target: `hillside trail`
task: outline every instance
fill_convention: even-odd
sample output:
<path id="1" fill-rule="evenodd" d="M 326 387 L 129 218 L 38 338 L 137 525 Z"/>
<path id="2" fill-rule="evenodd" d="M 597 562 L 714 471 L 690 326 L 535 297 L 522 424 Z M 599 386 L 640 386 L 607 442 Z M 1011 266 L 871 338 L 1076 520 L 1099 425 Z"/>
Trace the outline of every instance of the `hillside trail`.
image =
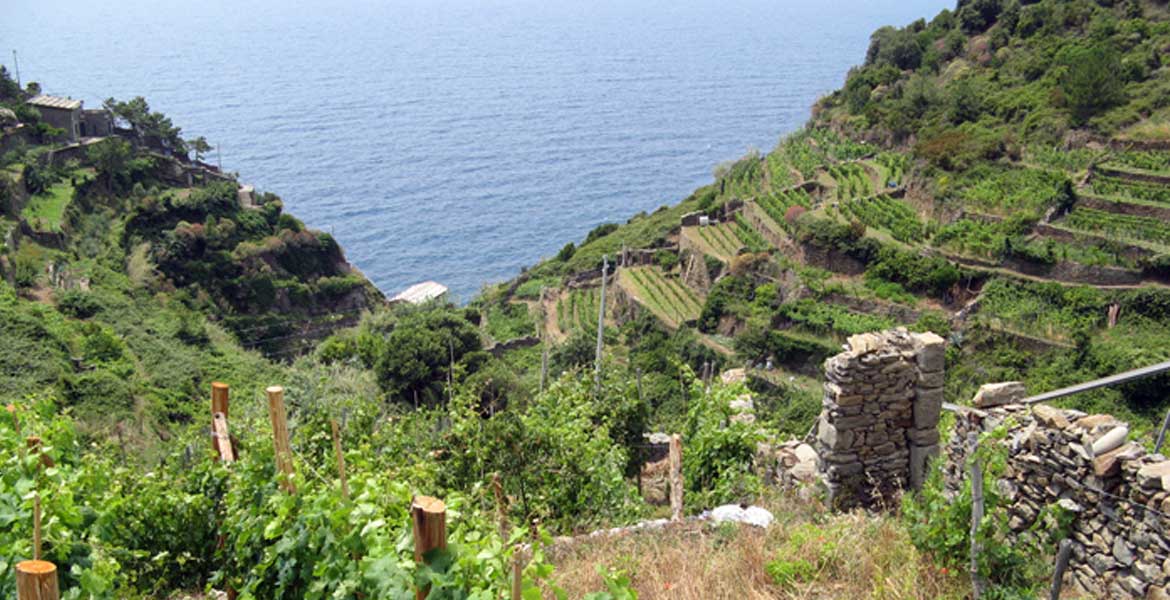
<path id="1" fill-rule="evenodd" d="M 557 316 L 557 306 L 566 296 L 566 292 L 558 289 L 555 294 L 543 294 L 540 303 L 541 310 L 543 314 L 544 330 L 546 336 L 546 340 L 556 344 L 563 342 L 568 337 L 566 333 L 561 330 Z"/>

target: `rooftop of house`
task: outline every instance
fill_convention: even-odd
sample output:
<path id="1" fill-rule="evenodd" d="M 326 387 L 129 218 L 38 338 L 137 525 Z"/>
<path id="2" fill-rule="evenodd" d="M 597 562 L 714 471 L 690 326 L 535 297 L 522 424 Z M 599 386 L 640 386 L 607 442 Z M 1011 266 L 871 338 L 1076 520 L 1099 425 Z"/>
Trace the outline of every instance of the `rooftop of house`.
<path id="1" fill-rule="evenodd" d="M 42 94 L 34 97 L 26 102 L 29 104 L 38 107 L 68 110 L 73 110 L 82 108 L 82 101 L 69 98 Z"/>
<path id="2" fill-rule="evenodd" d="M 427 281 L 411 286 L 390 300 L 393 302 L 407 302 L 413 304 L 420 304 L 440 297 L 448 292 L 448 287 L 433 281 Z"/>

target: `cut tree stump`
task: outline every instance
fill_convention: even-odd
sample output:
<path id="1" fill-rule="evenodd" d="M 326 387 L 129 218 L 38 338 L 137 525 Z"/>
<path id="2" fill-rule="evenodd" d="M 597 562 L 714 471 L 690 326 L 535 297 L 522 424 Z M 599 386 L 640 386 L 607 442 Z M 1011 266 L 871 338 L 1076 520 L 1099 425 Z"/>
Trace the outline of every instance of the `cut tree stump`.
<path id="1" fill-rule="evenodd" d="M 445 503 L 437 498 L 426 496 L 416 496 L 412 503 L 411 509 L 415 550 L 415 560 L 420 563 L 426 563 L 425 556 L 434 549 L 447 548 Z M 423 600 L 429 594 L 429 586 L 425 586 L 417 591 L 416 596 L 417 600 Z"/>
<path id="2" fill-rule="evenodd" d="M 30 560 L 17 563 L 16 568 L 17 600 L 59 600 L 60 596 L 57 577 L 57 568 L 53 563 L 41 560 Z"/>

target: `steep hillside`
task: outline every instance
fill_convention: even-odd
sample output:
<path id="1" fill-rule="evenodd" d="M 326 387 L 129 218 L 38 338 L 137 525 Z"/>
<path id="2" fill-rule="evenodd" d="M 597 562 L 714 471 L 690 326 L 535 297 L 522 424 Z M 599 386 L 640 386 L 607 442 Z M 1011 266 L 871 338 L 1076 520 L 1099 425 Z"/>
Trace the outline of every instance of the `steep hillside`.
<path id="1" fill-rule="evenodd" d="M 119 125 L 106 139 L 70 145 L 0 68 L 0 234 L 0 404 L 0 596 L 13 596 L 15 561 L 40 552 L 59 567 L 59 582 L 69 598 L 156 598 L 235 591 L 239 598 L 417 598 L 533 598 L 578 595 L 593 600 L 669 597 L 968 597 L 971 548 L 990 597 L 1035 597 L 1047 590 L 1057 544 L 1077 503 L 1029 507 L 1028 531 L 1016 536 L 999 484 L 1009 457 L 992 443 L 979 447 L 988 513 L 971 532 L 975 487 L 935 468 L 919 493 L 904 493 L 898 477 L 883 477 L 874 513 L 825 514 L 834 501 L 817 482 L 819 455 L 801 439 L 836 448 L 834 474 L 872 476 L 844 436 L 877 444 L 866 460 L 900 466 L 944 435 L 901 395 L 910 381 L 936 399 L 945 348 L 945 400 L 965 404 L 981 383 L 1019 379 L 1038 392 L 1170 358 L 1170 68 L 1162 64 L 1170 44 L 1170 15 L 1164 2 L 966 0 L 930 21 L 879 30 L 843 89 L 820 99 L 808 124 L 772 149 L 715 167 L 714 180 L 675 205 L 605 225 L 461 308 L 444 300 L 391 306 L 347 263 L 335 241 L 283 213 L 278 197 L 254 192 L 197 159 L 207 142 L 189 139 L 142 100 L 106 103 Z M 1119 449 L 1099 464 L 1088 450 L 1107 437 L 1150 446 L 1167 404 L 1165 375 L 1061 401 L 1084 410 L 1111 412 L 1132 424 L 1124 433 L 1111 417 L 1086 417 L 1084 445 L 1026 434 L 1020 448 L 1045 443 L 1085 472 L 1122 471 Z M 899 327 L 932 332 L 930 361 L 900 345 L 887 355 L 852 354 L 859 367 L 824 384 L 824 364 L 851 335 Z M 1133 529 L 1145 548 L 1139 561 L 1112 545 L 1098 568 L 1078 555 L 1073 565 L 1085 577 L 1139 564 L 1145 577 L 1123 589 L 1165 589 L 1155 537 Z M 446 500 L 446 548 L 414 556 L 411 505 L 420 494 Z M 707 523 L 704 510 L 752 503 L 775 508 L 777 520 L 765 531 Z M 670 450 L 661 433 L 678 433 L 684 446 L 673 489 L 686 495 L 675 525 L 663 527 Z M 1142 511 L 1165 501 L 1162 458 L 1148 458 L 1154 470 L 1138 475 Z M 868 429 L 813 430 L 826 391 L 835 389 L 841 421 L 869 422 Z M 1010 475 L 1037 498 L 1057 497 L 1065 483 Z M 230 407 L 209 397 L 212 380 L 230 383 Z M 589 533 L 633 522 L 637 532 L 612 538 Z M 988 417 L 986 440 L 1014 439 Z M 1066 421 L 1071 413 L 1036 411 L 1035 420 Z M 857 391 L 836 385 L 856 375 Z"/>
<path id="2" fill-rule="evenodd" d="M 601 254 L 629 265 L 653 263 L 705 301 L 697 321 L 669 308 L 670 295 L 642 293 L 617 298 L 626 318 L 642 309 L 671 331 L 693 329 L 700 342 L 731 364 L 776 364 L 794 375 L 813 375 L 846 335 L 900 325 L 948 334 L 952 345 L 947 396 L 961 402 L 981 383 L 1020 378 L 1035 392 L 1164 360 L 1170 328 L 1170 224 L 1170 69 L 1162 64 L 1170 45 L 1170 20 L 1165 3 L 1056 1 L 1022 3 L 978 0 L 901 28 L 885 27 L 874 33 L 863 65 L 850 71 L 844 87 L 818 101 L 809 124 L 764 155 L 754 153 L 715 169 L 716 180 L 674 207 L 635 217 L 625 225 L 600 227 L 579 247 L 571 246 L 523 274 L 521 289 L 597 286 Z M 1070 399 L 1080 409 L 1106 408 L 1151 427 L 1159 423 L 1168 401 L 1158 392 L 1166 379 Z"/>
<path id="3" fill-rule="evenodd" d="M 253 194 L 230 177 L 151 140 L 158 136 L 134 134 L 134 128 L 164 127 L 176 141 L 179 131 L 141 102 L 139 117 L 130 113 L 127 134 L 69 144 L 57 141 L 63 130 L 50 127 L 2 73 L 4 102 L 21 121 L 5 124 L 0 165 L 0 279 L 6 283 L 0 288 L 0 397 L 9 402 L 29 394 L 55 395 L 88 425 L 145 444 L 169 435 L 173 423 L 189 421 L 196 411 L 190 400 L 214 378 L 244 383 L 281 368 L 261 358 L 293 359 L 334 330 L 356 323 L 361 313 L 384 302 L 380 293 L 346 262 L 340 248 L 329 235 L 308 230 L 295 218 L 282 212 L 280 199 L 271 194 Z"/>

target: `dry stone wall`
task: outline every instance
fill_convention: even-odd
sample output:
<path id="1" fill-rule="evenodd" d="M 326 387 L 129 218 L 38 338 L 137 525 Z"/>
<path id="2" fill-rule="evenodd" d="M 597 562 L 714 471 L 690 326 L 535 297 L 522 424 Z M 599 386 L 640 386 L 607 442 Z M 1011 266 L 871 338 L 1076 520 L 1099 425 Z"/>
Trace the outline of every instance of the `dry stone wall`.
<path id="1" fill-rule="evenodd" d="M 881 504 L 908 487 L 917 487 L 921 484 L 927 459 L 939 453 L 938 423 L 943 400 L 945 341 L 934 333 L 916 334 L 901 328 L 884 332 L 849 337 L 846 351 L 826 360 L 823 404 L 817 435 L 818 471 L 828 490 L 831 503 L 838 508 Z"/>
<path id="2" fill-rule="evenodd" d="M 1043 512 L 1057 506 L 1073 515 L 1071 532 L 1072 550 L 1070 567 L 1065 576 L 1065 584 L 1087 597 L 1140 598 L 1170 598 L 1170 461 L 1160 454 L 1149 454 L 1140 446 L 1127 440 L 1128 426 L 1108 415 L 1094 415 L 1042 405 L 1028 406 L 1017 404 L 990 407 L 986 394 L 981 400 L 985 408 L 960 408 L 949 443 L 944 469 L 948 486 L 956 492 L 963 483 L 967 458 L 978 435 L 1004 427 L 1006 436 L 995 442 L 988 437 L 981 443 L 1002 443 L 1008 454 L 1007 467 L 996 487 L 1008 509 L 1009 527 L 1021 533 L 1037 522 Z"/>

